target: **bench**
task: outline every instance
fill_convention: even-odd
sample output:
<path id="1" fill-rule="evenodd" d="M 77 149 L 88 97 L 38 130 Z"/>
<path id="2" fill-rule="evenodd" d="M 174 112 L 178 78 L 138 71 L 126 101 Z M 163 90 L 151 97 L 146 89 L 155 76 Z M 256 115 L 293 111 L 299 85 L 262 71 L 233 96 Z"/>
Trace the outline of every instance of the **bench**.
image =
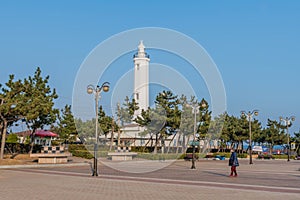
<path id="1" fill-rule="evenodd" d="M 133 156 L 137 156 L 137 153 L 135 152 L 129 152 L 131 151 L 131 147 L 117 147 L 115 150 L 115 152 L 110 152 L 108 153 L 108 157 L 111 158 L 112 161 L 119 161 L 132 160 L 133 158 Z"/>
<path id="2" fill-rule="evenodd" d="M 50 164 L 63 163 L 67 163 L 68 161 L 68 157 L 73 155 L 71 153 L 67 152 L 64 151 L 64 147 L 62 146 L 44 146 L 40 153 L 38 153 L 30 154 L 30 157 L 33 158 L 38 158 L 38 163 L 41 164 Z"/>

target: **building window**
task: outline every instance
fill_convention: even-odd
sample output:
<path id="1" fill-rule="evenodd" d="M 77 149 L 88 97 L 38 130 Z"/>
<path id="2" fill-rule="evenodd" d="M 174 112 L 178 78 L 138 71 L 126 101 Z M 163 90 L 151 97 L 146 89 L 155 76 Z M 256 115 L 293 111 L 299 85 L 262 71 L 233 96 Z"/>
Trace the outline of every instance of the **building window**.
<path id="1" fill-rule="evenodd" d="M 139 93 L 136 93 L 136 100 L 139 100 Z"/>

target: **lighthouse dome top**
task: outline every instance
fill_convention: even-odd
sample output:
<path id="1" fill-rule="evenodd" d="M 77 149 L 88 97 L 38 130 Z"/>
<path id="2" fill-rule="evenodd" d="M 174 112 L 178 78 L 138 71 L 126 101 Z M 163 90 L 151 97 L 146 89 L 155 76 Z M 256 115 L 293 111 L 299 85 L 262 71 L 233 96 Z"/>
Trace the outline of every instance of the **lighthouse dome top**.
<path id="1" fill-rule="evenodd" d="M 132 57 L 137 58 L 149 58 L 149 56 L 145 51 L 145 47 L 143 43 L 143 40 L 141 40 L 138 46 L 138 52 L 134 54 L 134 56 Z"/>
<path id="2" fill-rule="evenodd" d="M 139 46 L 138 47 L 138 51 L 141 52 L 145 52 L 145 47 L 143 43 L 143 40 L 141 40 Z"/>

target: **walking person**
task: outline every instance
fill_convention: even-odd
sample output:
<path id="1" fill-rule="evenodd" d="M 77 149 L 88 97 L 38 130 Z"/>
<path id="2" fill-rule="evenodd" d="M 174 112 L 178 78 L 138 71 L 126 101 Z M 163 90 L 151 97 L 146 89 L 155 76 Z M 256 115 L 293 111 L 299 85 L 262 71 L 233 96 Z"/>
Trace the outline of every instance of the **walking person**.
<path id="1" fill-rule="evenodd" d="M 239 164 L 236 151 L 233 148 L 231 151 L 231 155 L 229 161 L 229 166 L 231 166 L 231 172 L 230 177 L 235 176 L 233 177 L 237 177 L 237 174 L 236 167 L 240 165 Z"/>

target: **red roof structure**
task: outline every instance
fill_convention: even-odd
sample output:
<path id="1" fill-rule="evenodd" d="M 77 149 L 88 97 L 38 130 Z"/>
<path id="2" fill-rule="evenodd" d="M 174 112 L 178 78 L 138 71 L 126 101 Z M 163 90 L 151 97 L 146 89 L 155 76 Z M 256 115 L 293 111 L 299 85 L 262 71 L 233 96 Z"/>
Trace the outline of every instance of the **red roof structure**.
<path id="1" fill-rule="evenodd" d="M 58 137 L 58 134 L 54 133 L 50 131 L 44 130 L 38 130 L 35 132 L 35 136 L 44 137 Z"/>
<path id="2" fill-rule="evenodd" d="M 58 134 L 55 133 L 47 130 L 36 130 L 35 135 L 35 136 L 44 137 L 58 137 Z M 24 131 L 16 133 L 18 136 L 22 136 L 24 137 L 29 136 L 31 135 L 31 131 L 29 130 L 25 130 L 27 131 Z"/>

